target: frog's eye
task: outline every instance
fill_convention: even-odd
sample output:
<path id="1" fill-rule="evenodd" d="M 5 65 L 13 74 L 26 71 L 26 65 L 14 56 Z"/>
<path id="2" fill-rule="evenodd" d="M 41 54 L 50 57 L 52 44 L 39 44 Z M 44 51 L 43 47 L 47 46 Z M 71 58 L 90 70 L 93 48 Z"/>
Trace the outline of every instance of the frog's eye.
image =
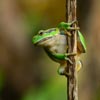
<path id="1" fill-rule="evenodd" d="M 41 31 L 40 30 L 39 35 L 43 35 L 43 31 Z"/>
<path id="2" fill-rule="evenodd" d="M 39 35 L 43 35 L 43 32 L 40 32 Z"/>

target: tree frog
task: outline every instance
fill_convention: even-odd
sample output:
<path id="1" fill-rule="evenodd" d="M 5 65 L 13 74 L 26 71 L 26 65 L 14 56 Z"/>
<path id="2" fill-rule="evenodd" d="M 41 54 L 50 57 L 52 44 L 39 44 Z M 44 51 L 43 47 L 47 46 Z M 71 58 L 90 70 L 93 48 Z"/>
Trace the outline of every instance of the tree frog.
<path id="1" fill-rule="evenodd" d="M 81 32 L 80 32 L 78 27 L 74 28 L 73 26 L 72 28 L 72 24 L 76 22 L 74 21 L 70 23 L 61 22 L 60 24 L 57 24 L 59 25 L 55 28 L 51 28 L 46 30 L 40 30 L 37 35 L 33 36 L 33 37 L 32 41 L 34 45 L 41 46 L 43 47 L 45 51 L 51 59 L 59 63 L 60 65 L 60 67 L 58 69 L 58 73 L 61 75 L 68 75 L 68 73 L 66 73 L 65 68 L 67 63 L 66 60 L 70 62 L 72 65 L 72 61 L 68 58 L 68 56 L 75 55 L 77 54 L 75 53 L 66 53 L 66 52 L 68 48 L 67 44 L 67 40 L 66 36 L 70 36 L 71 38 L 71 34 L 70 31 L 75 30 L 77 30 L 78 39 L 77 43 L 79 44 L 77 45 L 78 51 L 78 55 L 82 54 L 80 53 L 85 53 L 86 51 L 86 47 L 85 40 Z M 77 67 L 78 65 L 77 69 L 78 71 L 81 67 L 81 62 L 79 61 L 77 61 Z"/>

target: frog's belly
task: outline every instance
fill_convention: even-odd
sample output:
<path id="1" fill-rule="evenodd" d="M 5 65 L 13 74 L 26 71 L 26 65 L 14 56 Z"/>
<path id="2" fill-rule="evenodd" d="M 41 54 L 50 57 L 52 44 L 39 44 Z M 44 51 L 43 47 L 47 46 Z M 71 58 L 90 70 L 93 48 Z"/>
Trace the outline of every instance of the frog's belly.
<path id="1" fill-rule="evenodd" d="M 63 54 L 65 53 L 56 52 L 52 52 L 47 49 L 44 48 L 48 56 L 53 60 L 59 63 L 61 63 L 65 62 L 65 59 L 63 55 L 61 54 Z M 55 55 L 60 54 L 63 56 L 59 56 L 61 57 L 58 56 L 57 58 L 57 56 Z"/>

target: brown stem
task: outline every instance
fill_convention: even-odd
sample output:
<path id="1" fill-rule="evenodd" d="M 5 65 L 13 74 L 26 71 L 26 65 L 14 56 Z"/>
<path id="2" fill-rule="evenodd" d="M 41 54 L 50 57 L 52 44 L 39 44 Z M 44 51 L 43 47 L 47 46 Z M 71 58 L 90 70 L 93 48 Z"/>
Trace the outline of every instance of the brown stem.
<path id="1" fill-rule="evenodd" d="M 67 92 L 68 100 L 78 100 L 78 90 L 77 86 L 78 84 L 77 71 L 75 70 L 76 68 L 76 57 L 78 56 L 70 56 L 69 58 L 72 60 L 73 64 L 71 64 L 68 62 L 67 61 L 66 71 L 71 74 L 70 76 L 66 76 L 67 80 Z M 76 13 L 76 8 L 77 6 L 76 1 L 78 0 L 66 0 L 66 10 L 67 8 L 66 12 L 67 10 L 66 17 L 66 18 L 68 22 L 72 22 L 72 21 L 77 19 L 76 16 L 77 18 Z M 72 36 L 71 37 L 67 37 L 68 43 L 68 49 L 67 53 L 72 53 L 73 52 L 77 53 L 77 36 L 76 31 L 71 31 Z M 73 27 L 76 27 L 76 25 L 73 25 Z"/>

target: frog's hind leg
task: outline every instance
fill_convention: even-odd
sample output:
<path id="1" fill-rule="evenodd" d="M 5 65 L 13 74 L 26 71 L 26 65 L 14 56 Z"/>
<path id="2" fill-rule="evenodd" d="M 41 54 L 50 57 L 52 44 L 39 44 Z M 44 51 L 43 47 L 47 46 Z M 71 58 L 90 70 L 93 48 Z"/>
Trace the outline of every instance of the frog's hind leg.
<path id="1" fill-rule="evenodd" d="M 63 63 L 62 65 L 61 63 L 57 71 L 59 75 L 71 76 L 70 75 L 70 73 L 65 70 L 67 69 L 65 69 L 67 65 L 67 63 Z M 76 71 L 79 72 L 82 67 L 82 63 L 79 59 L 76 63 Z"/>
<path id="2" fill-rule="evenodd" d="M 63 63 L 62 65 L 61 63 L 57 71 L 59 75 L 61 75 L 70 76 L 70 75 L 67 71 L 66 73 L 66 69 L 65 69 L 67 65 L 67 63 Z"/>

